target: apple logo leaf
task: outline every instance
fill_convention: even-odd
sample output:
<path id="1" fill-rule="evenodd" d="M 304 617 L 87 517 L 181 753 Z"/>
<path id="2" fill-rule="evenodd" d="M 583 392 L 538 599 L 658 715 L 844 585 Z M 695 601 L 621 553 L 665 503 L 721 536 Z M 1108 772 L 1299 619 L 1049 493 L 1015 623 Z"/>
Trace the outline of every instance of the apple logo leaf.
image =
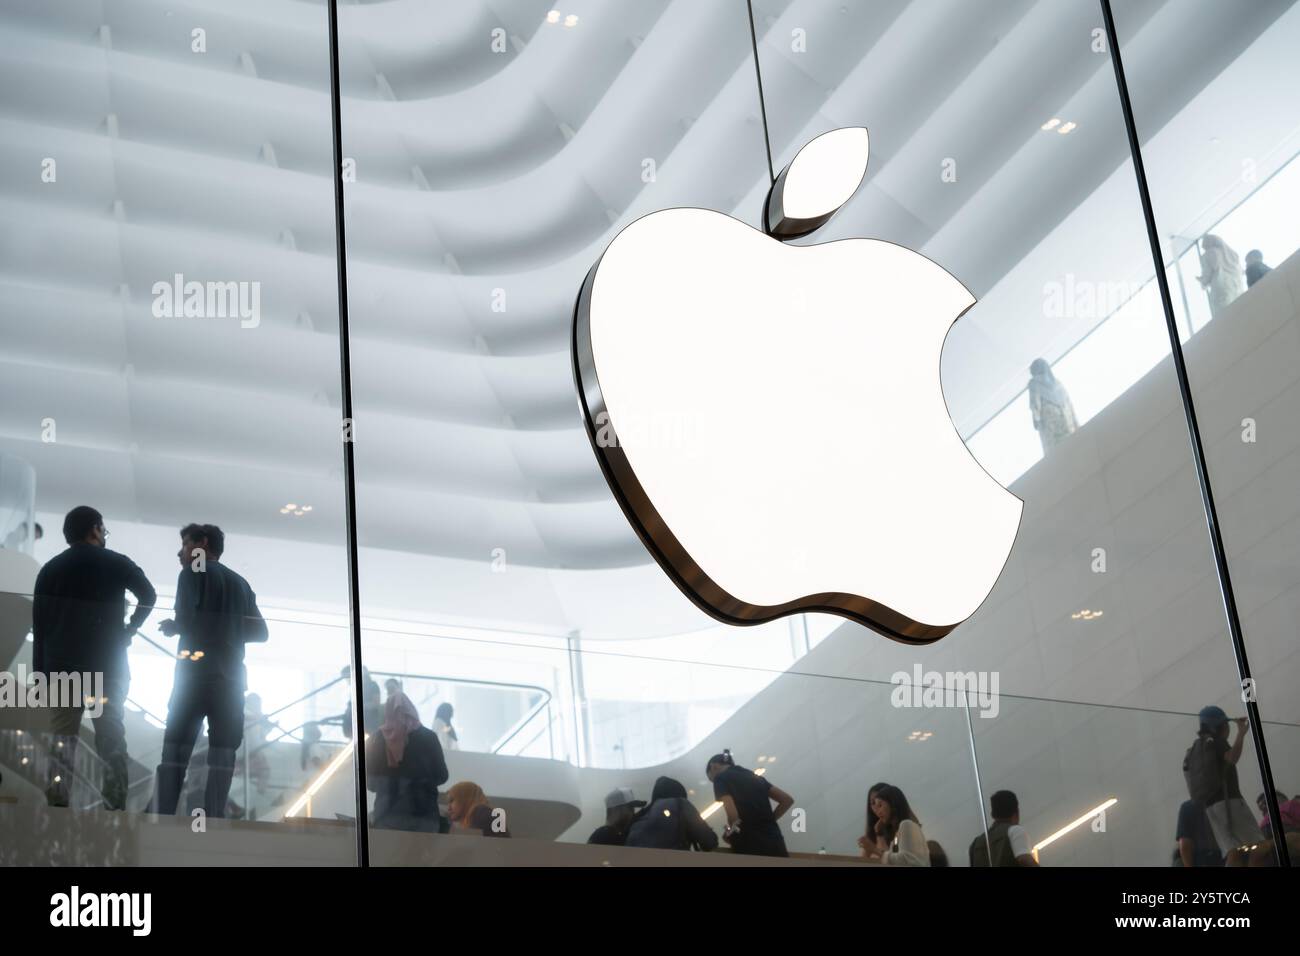
<path id="1" fill-rule="evenodd" d="M 768 195 L 763 220 L 767 234 L 780 240 L 788 240 L 808 235 L 827 222 L 854 194 L 865 177 L 869 151 L 868 130 L 862 127 L 846 127 L 823 133 L 802 147 L 791 162 L 776 179 Z"/>
<path id="2" fill-rule="evenodd" d="M 575 303 L 571 351 L 578 403 L 591 448 L 618 505 L 654 560 L 677 587 L 704 612 L 728 624 L 758 624 L 801 611 L 838 614 L 899 642 L 922 645 L 940 639 L 976 611 L 998 581 L 1018 531 L 1023 503 L 988 474 L 971 455 L 948 414 L 939 372 L 945 336 L 976 299 L 958 279 L 920 253 L 883 239 L 849 238 L 814 245 L 785 242 L 825 223 L 861 185 L 868 153 L 865 128 L 824 133 L 801 150 L 770 191 L 762 231 L 723 213 L 701 208 L 666 208 L 641 217 L 619 231 L 587 274 Z"/>

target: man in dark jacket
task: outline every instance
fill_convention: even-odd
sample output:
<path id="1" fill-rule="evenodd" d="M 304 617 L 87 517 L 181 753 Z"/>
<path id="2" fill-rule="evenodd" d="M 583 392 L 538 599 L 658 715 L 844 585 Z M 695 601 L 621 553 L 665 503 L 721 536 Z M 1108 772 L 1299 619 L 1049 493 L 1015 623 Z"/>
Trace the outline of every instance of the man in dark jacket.
<path id="1" fill-rule="evenodd" d="M 126 651 L 133 636 L 153 609 L 156 593 L 141 569 L 124 555 L 107 549 L 103 515 L 89 506 L 78 506 L 66 514 L 63 531 L 69 547 L 42 567 L 34 587 L 33 614 L 33 670 L 39 673 L 102 673 L 104 690 L 94 722 L 96 751 L 105 765 L 102 789 L 105 809 L 123 809 L 127 790 L 127 755 L 123 710 L 130 677 Z M 67 806 L 85 701 L 63 701 L 51 708 L 52 756 L 47 801 L 52 806 Z M 133 594 L 138 605 L 125 627 L 125 590 Z"/>
<path id="2" fill-rule="evenodd" d="M 172 696 L 169 702 L 162 757 L 158 768 L 153 812 L 174 815 L 182 791 L 186 770 L 205 717 L 208 721 L 209 733 L 204 809 L 208 816 L 224 817 L 233 773 L 235 754 L 243 740 L 246 677 L 244 663 L 245 643 L 266 641 L 268 632 L 251 587 L 242 577 L 219 561 L 224 551 L 224 533 L 214 525 L 189 524 L 181 530 L 182 545 L 178 555 L 182 567 L 177 584 L 175 619 L 162 622 L 160 629 L 166 636 L 180 636 Z"/>

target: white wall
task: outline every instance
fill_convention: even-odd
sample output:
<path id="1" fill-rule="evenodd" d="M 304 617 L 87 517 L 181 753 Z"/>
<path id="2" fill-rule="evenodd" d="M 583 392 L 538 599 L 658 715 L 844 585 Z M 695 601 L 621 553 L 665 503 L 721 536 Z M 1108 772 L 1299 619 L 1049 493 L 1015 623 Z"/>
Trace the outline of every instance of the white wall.
<path id="1" fill-rule="evenodd" d="M 1044 864 L 1167 865 L 1177 812 L 1185 793 L 1180 767 L 1201 707 L 1214 702 L 1236 716 L 1244 713 L 1171 360 L 1167 359 L 1013 486 L 1026 505 L 1019 539 L 998 586 L 977 613 L 949 637 L 930 648 L 907 648 L 847 623 L 742 709 L 689 755 L 665 767 L 625 775 L 629 785 L 646 790 L 663 771 L 696 788 L 700 807 L 710 799 L 701 783 L 706 756 L 726 746 L 747 766 L 760 766 L 758 755 L 778 756 L 768 774 L 807 810 L 808 832 L 789 834 L 791 848 L 851 853 L 862 828 L 866 787 L 881 779 L 907 792 L 926 830 L 960 865 L 980 823 L 965 715 L 961 710 L 903 710 L 890 706 L 888 680 L 895 671 L 996 671 L 1002 696 L 997 717 L 972 716 L 984 797 L 1003 787 L 1017 791 L 1030 835 L 1039 840 L 1110 797 L 1118 798 L 1101 833 L 1083 827 L 1042 852 Z M 1188 343 L 1185 350 L 1260 705 L 1266 727 L 1276 783 L 1288 795 L 1300 791 L 1300 651 L 1296 621 L 1300 593 L 1300 255 L 1283 264 Z M 1261 787 L 1250 742 L 1240 764 L 1242 791 L 1251 803 Z M 567 837 L 582 840 L 601 814 L 591 808 Z M 1256 419 L 1257 442 L 1242 442 L 1242 419 Z M 1106 572 L 1093 572 L 1094 548 L 1106 548 Z M 1105 613 L 1091 622 L 1071 618 L 1084 608 Z M 933 732 L 925 742 L 906 741 L 914 729 Z"/>

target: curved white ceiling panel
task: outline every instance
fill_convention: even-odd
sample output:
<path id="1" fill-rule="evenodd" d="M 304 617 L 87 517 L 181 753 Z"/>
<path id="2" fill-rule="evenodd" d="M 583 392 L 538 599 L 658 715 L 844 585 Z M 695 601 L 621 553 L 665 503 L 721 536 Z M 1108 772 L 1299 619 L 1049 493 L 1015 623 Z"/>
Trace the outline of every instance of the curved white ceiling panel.
<path id="1" fill-rule="evenodd" d="M 191 519 L 196 481 L 207 509 L 248 533 L 329 542 L 341 519 L 336 275 L 325 15 L 322 0 L 0 0 L 0 446 L 37 466 L 43 510 L 92 499 L 135 519 L 165 524 Z M 502 547 L 512 563 L 551 569 L 625 568 L 649 561 L 612 500 L 582 435 L 570 373 L 568 330 L 580 281 L 613 234 L 637 217 L 676 205 L 718 209 L 756 226 L 769 180 L 744 3 L 548 0 L 340 3 L 344 152 L 357 174 L 347 186 L 348 265 L 362 545 L 481 562 Z M 1044 143 L 1037 124 L 1065 103 L 1089 117 L 1114 108 L 1101 57 L 1060 57 L 1061 38 L 1088 33 L 1097 17 L 1094 1 L 754 0 L 774 160 L 779 168 L 820 131 L 859 124 L 871 130 L 872 164 L 864 186 L 820 238 L 883 236 L 935 255 L 978 296 L 995 286 L 1063 215 L 1119 162 L 1121 142 Z M 180 273 L 189 281 L 258 283 L 258 323 L 154 316 L 155 284 Z M 1164 0 L 1134 0 L 1125 25 L 1174 29 Z M 962 161 L 958 188 L 938 188 L 937 162 L 952 154 Z M 979 306 L 949 341 L 948 354 L 979 338 Z M 279 506 L 311 499 L 313 521 L 286 521 Z M 968 405 L 984 397 L 973 380 L 952 385 Z M 39 421 L 58 419 L 59 441 L 42 442 Z M 57 158 L 57 186 L 42 181 L 41 164 Z M 193 29 L 205 30 L 206 53 L 192 51 Z M 799 30 L 808 37 L 807 55 L 791 45 Z M 1282 3 L 1260 0 L 1259 22 Z M 553 7 L 577 22 L 547 22 Z"/>

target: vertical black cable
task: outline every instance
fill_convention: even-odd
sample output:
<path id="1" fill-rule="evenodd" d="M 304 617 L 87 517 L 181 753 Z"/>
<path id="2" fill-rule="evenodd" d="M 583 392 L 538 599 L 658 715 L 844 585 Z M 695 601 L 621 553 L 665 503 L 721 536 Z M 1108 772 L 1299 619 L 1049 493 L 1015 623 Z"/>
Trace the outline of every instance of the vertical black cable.
<path id="1" fill-rule="evenodd" d="M 1180 338 L 1167 279 L 1137 131 L 1110 0 L 1100 0 L 1120 100 L 1164 313 L 1205 515 L 1215 560 L 1220 589 L 1242 688 L 1253 686 L 1243 635 L 1213 495 Z M 1243 694 L 1253 741 L 1262 777 L 1278 866 L 1290 867 L 1289 855 L 1281 831 L 1281 819 L 1255 696 Z"/>
<path id="2" fill-rule="evenodd" d="M 752 4 L 752 0 L 746 0 L 748 12 L 751 38 L 758 90 L 769 174 L 772 183 L 774 184 L 776 179 L 774 171 L 763 87 Z"/>
<path id="3" fill-rule="evenodd" d="M 341 389 L 342 426 L 346 428 L 343 444 L 344 456 L 344 480 L 353 692 L 353 756 L 355 795 L 357 810 L 356 826 L 358 866 L 369 867 L 368 822 L 368 802 L 365 784 L 364 691 L 360 621 L 354 447 L 355 430 L 353 416 L 350 363 L 348 295 L 347 288 L 341 134 L 341 101 L 339 71 L 337 0 L 328 0 L 330 79 L 336 239 L 336 265 L 338 280 L 338 305 Z"/>

